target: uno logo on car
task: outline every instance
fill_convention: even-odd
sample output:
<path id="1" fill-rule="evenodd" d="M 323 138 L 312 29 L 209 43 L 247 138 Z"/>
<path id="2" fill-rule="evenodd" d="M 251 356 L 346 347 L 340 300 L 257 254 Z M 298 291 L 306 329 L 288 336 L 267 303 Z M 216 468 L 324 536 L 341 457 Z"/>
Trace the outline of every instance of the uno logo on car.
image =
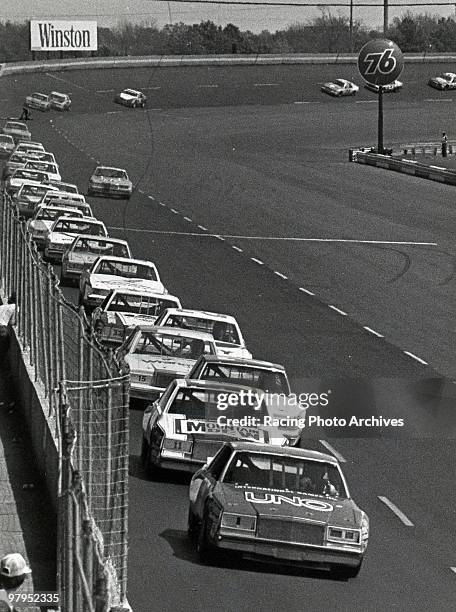
<path id="1" fill-rule="evenodd" d="M 334 509 L 333 505 L 323 501 L 311 499 L 307 499 L 296 496 L 290 497 L 280 494 L 273 494 L 265 493 L 263 497 L 257 497 L 255 493 L 250 491 L 245 491 L 245 497 L 246 501 L 258 504 L 268 504 L 281 505 L 283 502 L 297 507 L 304 507 L 312 510 L 326 512 L 330 512 Z"/>

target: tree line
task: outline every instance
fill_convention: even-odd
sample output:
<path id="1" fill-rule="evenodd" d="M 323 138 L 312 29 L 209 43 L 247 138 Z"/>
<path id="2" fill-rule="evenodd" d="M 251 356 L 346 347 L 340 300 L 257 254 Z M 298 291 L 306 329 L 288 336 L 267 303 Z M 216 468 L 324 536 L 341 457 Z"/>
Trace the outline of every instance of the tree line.
<path id="1" fill-rule="evenodd" d="M 31 52 L 29 48 L 29 23 L 0 22 L 0 62 L 24 61 L 33 59 L 93 56 L 189 55 L 231 54 L 330 53 L 357 52 L 368 39 L 384 36 L 382 32 L 368 29 L 359 20 L 350 25 L 348 17 L 332 14 L 329 9 L 321 8 L 320 15 L 306 22 L 293 24 L 282 30 L 271 32 L 264 30 L 259 33 L 244 31 L 231 23 L 223 27 L 209 20 L 196 24 L 173 23 L 159 29 L 153 22 L 137 25 L 124 22 L 113 28 L 98 27 L 98 52 Z M 387 36 L 396 42 L 404 52 L 447 52 L 456 51 L 456 21 L 452 18 L 447 18 L 425 14 L 415 15 L 407 12 L 391 22 Z"/>

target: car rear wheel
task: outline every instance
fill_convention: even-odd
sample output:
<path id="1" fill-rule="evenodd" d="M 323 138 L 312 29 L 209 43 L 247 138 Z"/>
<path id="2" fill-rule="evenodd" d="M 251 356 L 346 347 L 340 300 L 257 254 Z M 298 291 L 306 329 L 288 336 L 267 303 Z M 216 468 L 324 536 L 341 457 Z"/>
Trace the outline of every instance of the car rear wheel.
<path id="1" fill-rule="evenodd" d="M 197 545 L 198 536 L 199 532 L 198 531 L 198 520 L 194 513 L 189 509 L 188 515 L 187 532 L 189 538 L 193 545 Z"/>
<path id="2" fill-rule="evenodd" d="M 144 466 L 147 475 L 149 479 L 154 480 L 159 478 L 162 473 L 161 468 L 157 466 L 153 460 L 152 455 L 152 450 L 149 443 L 148 445 L 147 445 L 148 449 Z"/>
<path id="3" fill-rule="evenodd" d="M 197 541 L 197 550 L 199 558 L 202 563 L 209 564 L 215 563 L 217 560 L 217 551 L 214 546 L 210 543 L 209 534 L 209 522 L 206 513 L 205 515 L 199 529 Z"/>
<path id="4" fill-rule="evenodd" d="M 149 445 L 144 436 L 142 438 L 141 451 L 140 455 L 141 459 L 141 463 L 144 468 L 146 468 L 149 452 Z"/>
<path id="5" fill-rule="evenodd" d="M 343 579 L 349 579 L 357 577 L 361 569 L 362 565 L 362 560 L 358 565 L 354 567 L 344 566 L 333 566 L 333 574 L 336 578 Z"/>

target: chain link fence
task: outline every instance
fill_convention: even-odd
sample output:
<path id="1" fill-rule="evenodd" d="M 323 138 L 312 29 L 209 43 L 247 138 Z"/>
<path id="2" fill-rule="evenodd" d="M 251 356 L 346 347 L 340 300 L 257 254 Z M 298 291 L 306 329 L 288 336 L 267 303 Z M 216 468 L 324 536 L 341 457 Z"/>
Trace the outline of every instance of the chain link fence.
<path id="1" fill-rule="evenodd" d="M 116 585 L 107 589 L 112 605 L 126 603 L 128 518 L 128 428 L 129 376 L 111 354 L 103 350 L 91 333 L 83 309 L 78 310 L 64 298 L 52 267 L 43 261 L 28 233 L 15 205 L 5 193 L 2 199 L 2 219 L 0 272 L 3 294 L 16 293 L 17 313 L 17 334 L 34 374 L 35 382 L 42 385 L 47 403 L 48 419 L 59 448 L 58 560 L 60 589 L 63 595 L 65 612 L 101 609 L 99 603 L 85 604 L 77 602 L 67 568 L 74 565 L 78 571 L 77 584 L 89 587 L 90 582 L 85 579 L 84 559 L 89 559 L 90 555 L 75 556 L 75 546 L 81 535 L 81 525 L 92 521 L 93 547 L 99 554 Z M 75 434 L 67 457 L 64 453 L 68 445 L 62 428 Z M 73 476 L 69 477 L 62 468 L 65 460 L 69 460 Z M 70 490 L 75 476 L 78 480 L 78 496 Z M 67 501 L 70 495 L 72 507 Z"/>

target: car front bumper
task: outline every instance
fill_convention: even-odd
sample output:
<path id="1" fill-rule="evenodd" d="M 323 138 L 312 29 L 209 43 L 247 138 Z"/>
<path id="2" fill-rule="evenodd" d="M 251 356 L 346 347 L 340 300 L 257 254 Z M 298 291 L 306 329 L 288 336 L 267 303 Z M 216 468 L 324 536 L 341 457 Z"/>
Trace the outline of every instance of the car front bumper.
<path id="1" fill-rule="evenodd" d="M 104 195 L 112 197 L 114 196 L 123 197 L 129 197 L 132 193 L 131 189 L 121 189 L 111 186 L 113 185 L 94 184 L 90 183 L 88 188 L 89 192 L 93 194 Z"/>

